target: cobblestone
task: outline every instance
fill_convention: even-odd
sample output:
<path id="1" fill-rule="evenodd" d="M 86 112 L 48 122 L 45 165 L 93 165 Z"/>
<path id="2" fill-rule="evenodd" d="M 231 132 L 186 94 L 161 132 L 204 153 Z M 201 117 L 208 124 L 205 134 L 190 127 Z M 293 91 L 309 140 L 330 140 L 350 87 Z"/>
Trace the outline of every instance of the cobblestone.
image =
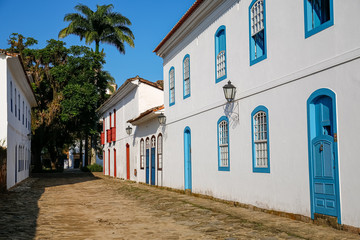
<path id="1" fill-rule="evenodd" d="M 100 174 L 91 175 L 84 173 L 69 172 L 61 174 L 51 174 L 34 176 L 20 184 L 7 193 L 0 195 L 0 239 L 229 239 L 259 239 L 264 240 L 287 239 L 360 239 L 359 235 L 334 229 L 329 227 L 316 225 L 293 220 L 226 204 L 208 199 L 201 198 L 127 181 L 105 177 Z"/>

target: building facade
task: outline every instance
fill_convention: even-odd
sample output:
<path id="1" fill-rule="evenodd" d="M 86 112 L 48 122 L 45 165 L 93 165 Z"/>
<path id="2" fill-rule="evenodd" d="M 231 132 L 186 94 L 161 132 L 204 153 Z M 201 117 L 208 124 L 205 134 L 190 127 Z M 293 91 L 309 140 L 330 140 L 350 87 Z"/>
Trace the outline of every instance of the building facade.
<path id="1" fill-rule="evenodd" d="M 360 55 L 360 30 L 357 26 L 360 17 L 357 13 L 360 8 L 360 2 L 355 0 L 344 1 L 336 0 L 273 1 L 259 0 L 197 0 L 153 52 L 163 58 L 165 114 L 167 118 L 164 139 L 164 185 L 172 188 L 189 189 L 194 192 L 268 209 L 303 215 L 313 218 L 319 214 L 337 218 L 338 223 L 360 228 L 360 205 L 356 204 L 360 196 L 359 177 L 360 161 L 355 160 L 357 135 L 360 129 L 356 124 L 360 119 L 360 114 L 353 110 L 360 99 L 359 59 Z M 224 98 L 223 87 L 230 80 L 236 88 L 236 98 L 228 103 Z"/>
<path id="2" fill-rule="evenodd" d="M 160 125 L 154 117 L 143 119 L 146 115 L 153 116 L 152 112 L 157 112 L 160 107 L 163 103 L 163 91 L 162 86 L 144 79 L 138 76 L 127 80 L 98 110 L 98 113 L 101 117 L 103 124 L 103 130 L 101 134 L 101 143 L 103 146 L 103 166 L 104 174 L 118 178 L 151 183 L 151 185 L 156 183 L 151 181 L 154 177 L 157 185 L 158 183 L 158 177 L 156 177 L 151 168 L 157 168 L 151 160 L 151 156 L 144 152 L 156 153 L 152 151 L 152 145 L 149 144 L 153 136 L 157 137 L 160 132 Z M 144 147 L 144 141 L 147 141 L 149 147 L 140 152 L 140 145 Z M 149 109 L 150 113 L 144 115 Z M 148 155 L 148 159 L 144 158 Z M 145 171 L 149 171 L 147 175 Z M 130 122 L 134 123 L 133 126 Z"/>
<path id="3" fill-rule="evenodd" d="M 26 74 L 20 56 L 7 53 L 1 49 L 0 54 L 0 93 L 1 91 L 0 98 L 0 139 L 7 153 L 6 156 L 6 184 L 7 188 L 11 187 L 25 179 L 29 176 L 31 160 L 31 108 L 37 105 L 31 85 L 30 81 L 31 79 Z"/>

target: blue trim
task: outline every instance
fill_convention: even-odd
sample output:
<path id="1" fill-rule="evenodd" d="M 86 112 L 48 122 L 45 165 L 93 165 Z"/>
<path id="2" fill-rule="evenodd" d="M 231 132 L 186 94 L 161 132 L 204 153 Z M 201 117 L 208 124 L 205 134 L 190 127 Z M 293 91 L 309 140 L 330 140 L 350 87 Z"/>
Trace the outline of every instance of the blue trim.
<path id="1" fill-rule="evenodd" d="M 190 69 L 190 55 L 188 54 L 187 53 L 183 59 L 183 99 L 185 99 L 189 97 L 190 97 L 191 93 L 191 86 L 190 82 L 191 84 Z M 189 94 L 185 95 L 185 83 L 184 68 L 184 62 L 186 58 L 189 58 Z"/>
<path id="2" fill-rule="evenodd" d="M 215 83 L 221 82 L 223 80 L 227 78 L 227 60 L 226 41 L 226 27 L 223 25 L 217 29 L 217 30 L 214 37 L 215 57 Z M 225 75 L 219 78 L 217 78 L 217 56 L 220 51 L 220 48 L 223 47 L 223 49 L 225 52 Z M 221 31 L 224 31 L 224 46 L 221 46 L 219 45 L 219 41 L 218 39 L 220 35 Z"/>
<path id="3" fill-rule="evenodd" d="M 184 180 L 185 190 L 188 189 L 192 190 L 192 173 L 191 154 L 191 129 L 187 126 L 184 130 Z M 187 148 L 186 140 L 190 141 L 189 142 L 188 144 L 190 147 L 190 149 Z M 189 154 L 189 158 L 188 160 L 186 153 L 188 152 Z M 189 134 L 188 135 L 188 136 L 185 135 Z M 188 139 L 185 138 L 188 137 Z M 188 172 L 187 170 L 188 168 Z"/>
<path id="4" fill-rule="evenodd" d="M 320 32 L 334 25 L 333 5 L 333 0 L 329 0 L 330 10 L 330 19 L 322 24 L 312 29 L 309 29 L 308 27 L 308 23 L 307 18 L 308 20 L 308 16 L 307 1 L 309 0 L 304 0 L 304 21 L 305 35 L 305 39 L 310 37 L 315 34 Z"/>
<path id="5" fill-rule="evenodd" d="M 322 88 L 317 90 L 311 94 L 307 101 L 307 107 L 308 141 L 308 148 L 309 168 L 310 190 L 311 212 L 311 218 L 314 219 L 315 207 L 314 208 L 313 193 L 314 189 L 313 188 L 313 180 L 312 175 L 313 171 L 312 156 L 312 148 L 311 144 L 312 140 L 316 135 L 315 128 L 315 123 L 311 121 L 311 113 L 313 109 L 313 104 L 317 98 L 323 96 L 329 96 L 332 100 L 333 115 L 332 117 L 334 129 L 334 133 L 337 133 L 337 125 L 336 98 L 336 94 L 331 90 L 326 88 Z M 336 171 L 334 171 L 336 188 L 335 189 L 336 193 L 337 209 L 338 216 L 337 217 L 339 225 L 341 222 L 341 218 L 340 197 L 339 184 L 339 180 L 338 146 L 336 140 L 333 144 L 334 148 L 335 167 Z"/>
<path id="6" fill-rule="evenodd" d="M 218 120 L 217 125 L 217 136 L 218 154 L 218 171 L 230 171 L 230 144 L 229 137 L 230 133 L 229 122 L 228 117 L 224 116 L 223 116 Z M 219 137 L 219 125 L 224 119 L 227 123 L 228 133 L 228 167 L 221 167 L 220 165 L 221 159 L 220 154 Z"/>
<path id="7" fill-rule="evenodd" d="M 175 92 L 175 68 L 173 67 L 171 67 L 169 71 L 169 106 L 173 106 L 175 103 L 175 95 L 176 97 Z M 170 102 L 171 100 L 171 96 L 170 81 L 170 74 L 171 70 L 174 70 L 174 102 Z"/>
<path id="8" fill-rule="evenodd" d="M 263 7 L 264 25 L 264 51 L 263 55 L 255 59 L 252 59 L 252 54 L 254 51 L 254 49 L 252 49 L 252 42 L 253 40 L 251 34 L 251 9 L 253 5 L 257 0 L 253 0 L 250 5 L 248 10 L 249 18 L 249 52 L 250 66 L 251 66 L 267 58 L 267 44 L 266 25 L 266 5 L 265 1 L 267 0 L 263 0 Z"/>
<path id="9" fill-rule="evenodd" d="M 251 114 L 251 119 L 252 139 L 252 160 L 253 172 L 260 173 L 270 173 L 270 149 L 269 144 L 270 140 L 269 135 L 270 137 L 269 130 L 269 118 L 268 109 L 264 106 L 260 105 L 253 110 Z M 262 111 L 266 113 L 267 139 L 267 152 L 268 166 L 269 167 L 265 168 L 256 167 L 256 156 L 255 152 L 254 133 L 254 115 L 260 111 Z"/>

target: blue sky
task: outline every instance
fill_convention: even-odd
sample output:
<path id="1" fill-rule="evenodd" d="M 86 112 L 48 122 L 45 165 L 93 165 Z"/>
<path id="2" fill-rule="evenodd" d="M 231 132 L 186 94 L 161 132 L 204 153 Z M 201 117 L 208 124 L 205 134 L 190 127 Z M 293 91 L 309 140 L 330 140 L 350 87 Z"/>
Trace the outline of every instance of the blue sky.
<path id="1" fill-rule="evenodd" d="M 120 54 L 115 47 L 103 44 L 99 47 L 104 49 L 106 56 L 106 61 L 105 70 L 109 71 L 114 78 L 119 87 L 126 79 L 138 75 L 150 81 L 156 81 L 163 78 L 162 69 L 162 59 L 152 52 L 154 49 L 194 2 L 196 0 L 84 0 L 80 1 L 68 0 L 0 0 L 0 16 L 2 16 L 0 35 L 0 48 L 4 49 L 8 47 L 7 40 L 11 33 L 19 33 L 27 37 L 32 37 L 40 41 L 36 48 L 43 48 L 46 44 L 46 40 L 52 39 L 58 39 L 58 32 L 69 24 L 63 21 L 65 13 L 75 13 L 74 6 L 80 3 L 84 4 L 95 10 L 97 5 L 110 4 L 114 4 L 114 10 L 129 18 L 132 23 L 131 28 L 135 36 L 135 48 L 126 46 L 126 55 Z M 67 43 L 68 47 L 72 45 L 85 45 L 84 41 L 80 42 L 79 38 L 75 36 L 69 36 L 61 40 Z"/>

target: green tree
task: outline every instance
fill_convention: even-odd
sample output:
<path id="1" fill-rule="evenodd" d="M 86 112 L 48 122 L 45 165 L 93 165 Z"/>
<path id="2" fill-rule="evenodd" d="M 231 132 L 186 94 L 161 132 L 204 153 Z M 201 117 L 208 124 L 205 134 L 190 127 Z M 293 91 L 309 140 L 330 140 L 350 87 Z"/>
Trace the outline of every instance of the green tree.
<path id="1" fill-rule="evenodd" d="M 104 54 L 100 53 L 96 53 L 87 47 L 81 46 L 73 46 L 67 49 L 64 42 L 55 40 L 49 40 L 46 47 L 41 49 L 31 49 L 18 45 L 19 39 L 14 39 L 14 41 L 10 42 L 12 51 L 18 53 L 21 51 L 27 60 L 26 71 L 32 75 L 34 80 L 33 87 L 38 106 L 32 110 L 32 149 L 36 170 L 41 170 L 41 154 L 45 152 L 49 154 L 52 160 L 56 161 L 62 154 L 65 146 L 73 144 L 75 140 L 96 132 L 97 124 L 98 120 L 96 114 L 96 110 L 107 98 L 106 91 L 106 87 L 113 79 L 108 72 L 102 70 L 105 63 Z"/>
<path id="2" fill-rule="evenodd" d="M 65 15 L 64 20 L 70 22 L 68 26 L 60 31 L 58 37 L 63 38 L 71 34 L 75 35 L 80 37 L 80 41 L 85 38 L 86 45 L 95 42 L 95 52 L 99 54 L 99 47 L 100 43 L 106 43 L 115 46 L 121 54 L 125 54 L 125 47 L 124 43 L 127 43 L 129 46 L 134 47 L 134 35 L 128 26 L 132 26 L 129 19 L 119 13 L 113 11 L 113 4 L 105 5 L 97 5 L 97 8 L 95 12 L 85 5 L 81 4 L 77 4 L 74 9 L 81 13 L 70 13 Z"/>

